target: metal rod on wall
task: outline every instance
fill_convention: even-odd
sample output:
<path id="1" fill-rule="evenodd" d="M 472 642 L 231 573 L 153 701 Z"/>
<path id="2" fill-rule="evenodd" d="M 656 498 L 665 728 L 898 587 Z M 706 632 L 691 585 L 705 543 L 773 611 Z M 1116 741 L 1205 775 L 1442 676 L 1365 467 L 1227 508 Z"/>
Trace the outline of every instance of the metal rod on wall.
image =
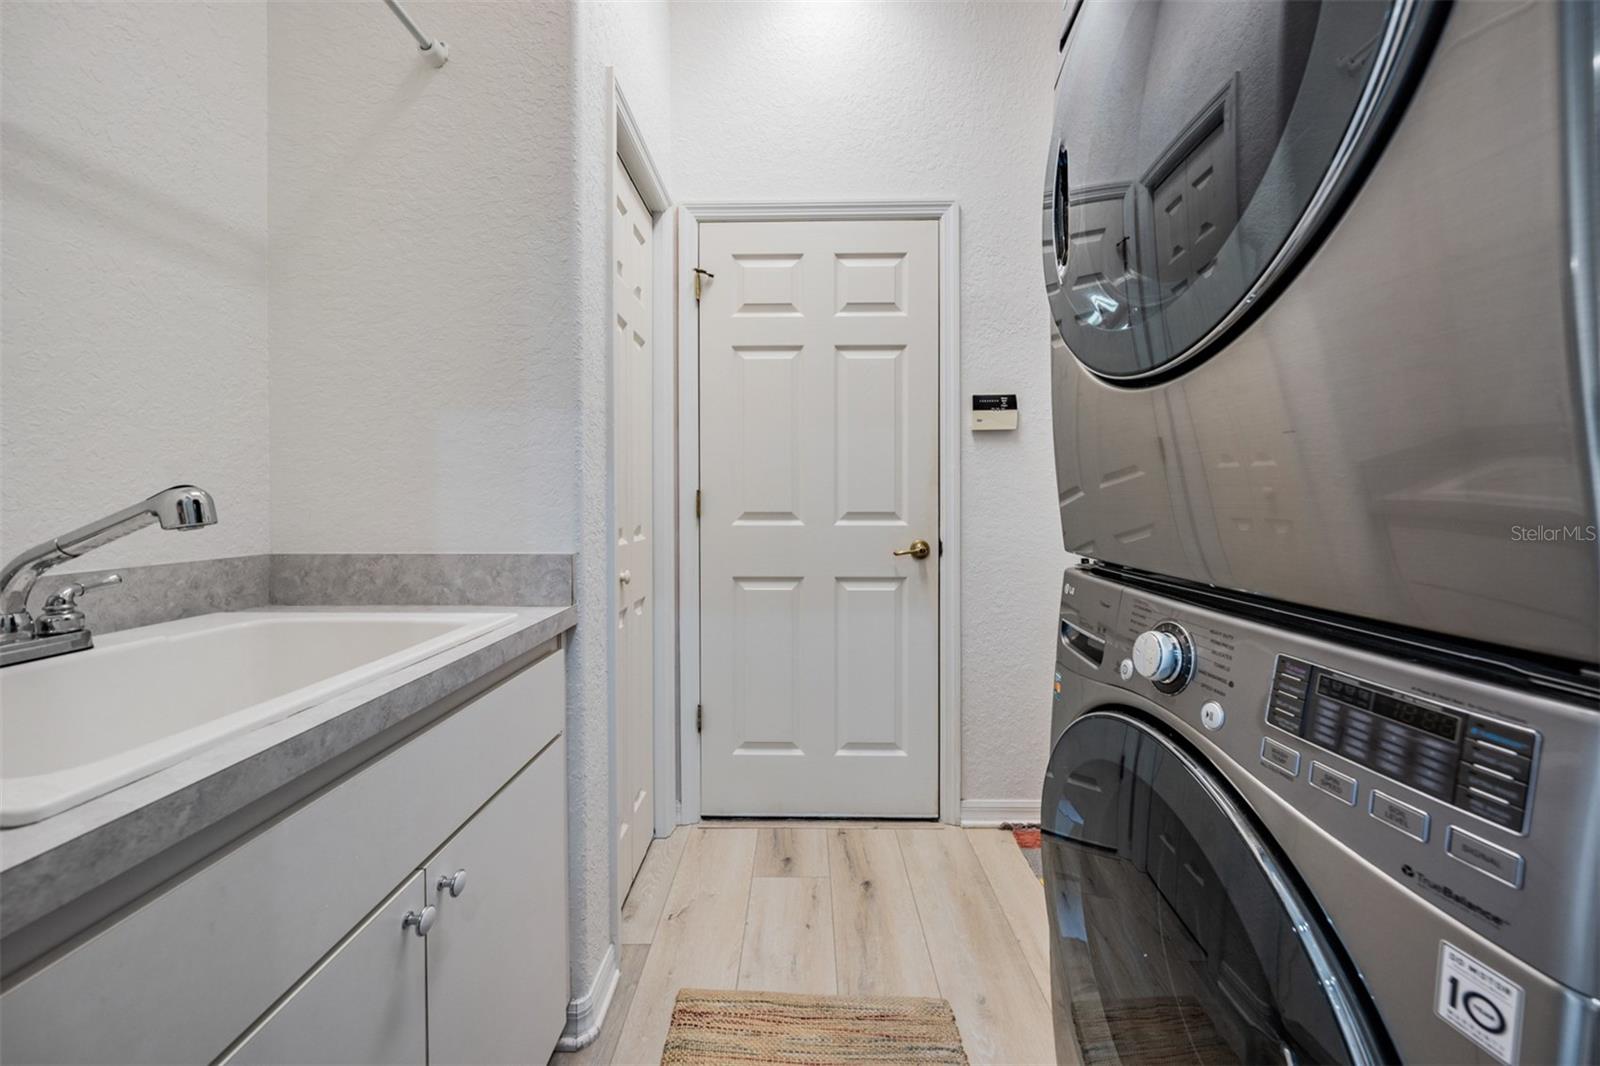
<path id="1" fill-rule="evenodd" d="M 383 0 L 418 43 L 420 49 L 435 68 L 442 67 L 448 60 L 448 48 L 445 42 L 430 37 L 421 30 L 397 0 Z"/>

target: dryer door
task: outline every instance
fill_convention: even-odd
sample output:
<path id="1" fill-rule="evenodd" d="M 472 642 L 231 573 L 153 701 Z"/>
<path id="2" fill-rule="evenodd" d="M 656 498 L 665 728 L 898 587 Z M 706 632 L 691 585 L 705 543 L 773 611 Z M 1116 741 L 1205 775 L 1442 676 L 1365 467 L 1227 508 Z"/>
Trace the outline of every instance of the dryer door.
<path id="1" fill-rule="evenodd" d="M 1422 57 L 1422 14 L 1413 0 L 1238 0 L 1222 4 L 1155 0 L 1135 4 L 1087 0 L 1070 20 L 1045 192 L 1045 277 L 1061 337 L 1083 364 L 1100 377 L 1123 380 L 1145 377 L 1206 353 L 1233 323 L 1260 308 L 1265 290 L 1306 252 L 1374 152 L 1378 135 L 1404 97 L 1399 86 Z"/>
<path id="2" fill-rule="evenodd" d="M 1156 729 L 1117 711 L 1096 711 L 1076 719 L 1058 741 L 1048 768 L 1043 796 L 1044 859 L 1052 943 L 1052 992 L 1058 1060 L 1097 1063 L 1377 1063 L 1395 1058 L 1371 1017 L 1356 979 L 1323 930 L 1323 917 L 1218 778 Z"/>

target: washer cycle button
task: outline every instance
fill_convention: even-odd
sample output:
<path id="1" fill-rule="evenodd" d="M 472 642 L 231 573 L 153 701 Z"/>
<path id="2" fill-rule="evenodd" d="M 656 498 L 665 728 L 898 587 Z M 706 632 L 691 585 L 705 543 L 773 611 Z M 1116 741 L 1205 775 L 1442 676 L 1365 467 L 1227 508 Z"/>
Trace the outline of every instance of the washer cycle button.
<path id="1" fill-rule="evenodd" d="M 1260 752 L 1260 762 L 1265 765 L 1291 778 L 1297 778 L 1301 760 L 1302 753 L 1266 736 L 1262 741 Z"/>
<path id="2" fill-rule="evenodd" d="M 1446 831 L 1445 848 L 1448 855 L 1488 876 L 1513 888 L 1522 888 L 1524 861 L 1520 855 L 1453 826 L 1449 826 Z"/>
<path id="3" fill-rule="evenodd" d="M 1357 792 L 1357 783 L 1354 779 L 1313 760 L 1308 775 L 1308 783 L 1314 787 L 1331 795 L 1349 805 L 1354 806 Z"/>
<path id="4" fill-rule="evenodd" d="M 1374 789 L 1369 796 L 1369 814 L 1385 824 L 1421 842 L 1426 842 L 1429 836 L 1430 814 Z"/>

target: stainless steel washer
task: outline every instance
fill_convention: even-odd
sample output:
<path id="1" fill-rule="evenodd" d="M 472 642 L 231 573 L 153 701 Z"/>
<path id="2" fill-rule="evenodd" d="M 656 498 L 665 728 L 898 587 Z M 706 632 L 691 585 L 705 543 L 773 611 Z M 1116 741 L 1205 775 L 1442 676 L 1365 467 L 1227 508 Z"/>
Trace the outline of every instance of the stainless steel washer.
<path id="1" fill-rule="evenodd" d="M 1044 205 L 1044 272 L 1058 333 L 1053 388 L 1060 515 L 1067 550 L 1122 567 L 1555 659 L 1554 671 L 1592 671 L 1600 656 L 1600 543 L 1596 508 L 1600 423 L 1595 324 L 1596 14 L 1594 4 L 1235 0 L 1227 3 L 1085 1 L 1069 9 Z"/>
<path id="2" fill-rule="evenodd" d="M 1208 606 L 1091 566 L 1067 570 L 1062 591 L 1051 757 L 1041 800 L 1057 1043 L 1060 1061 L 1587 1063 L 1600 1059 L 1600 779 L 1600 717 L 1592 707 L 1542 697 L 1275 625 L 1266 613 L 1233 614 L 1220 596 Z"/>

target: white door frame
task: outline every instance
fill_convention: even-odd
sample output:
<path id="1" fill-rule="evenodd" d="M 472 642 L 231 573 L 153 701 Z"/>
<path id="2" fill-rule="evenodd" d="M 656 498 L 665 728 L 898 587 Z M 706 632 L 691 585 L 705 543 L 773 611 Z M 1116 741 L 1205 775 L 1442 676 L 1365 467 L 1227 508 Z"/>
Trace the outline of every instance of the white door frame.
<path id="1" fill-rule="evenodd" d="M 678 396 L 675 408 L 678 426 L 677 585 L 680 694 L 677 726 L 681 756 L 678 777 L 681 796 L 676 822 L 686 825 L 700 820 L 701 750 L 695 710 L 701 702 L 700 654 L 700 538 L 694 497 L 699 485 L 699 318 L 690 277 L 698 262 L 698 225 L 703 222 L 751 221 L 933 220 L 939 222 L 939 536 L 941 541 L 939 607 L 939 821 L 960 824 L 961 740 L 961 685 L 959 449 L 961 439 L 961 392 L 959 350 L 959 210 L 954 200 L 906 201 L 701 203 L 678 207 Z M 671 735 L 671 708 L 658 703 L 658 737 Z"/>
<path id="2" fill-rule="evenodd" d="M 652 518 L 656 539 L 653 555 L 654 639 L 652 702 L 654 773 L 653 821 L 656 836 L 666 835 L 677 822 L 674 712 L 677 686 L 675 567 L 676 489 L 674 404 L 675 360 L 672 341 L 676 338 L 675 217 L 664 177 L 656 163 L 613 68 L 607 68 L 611 135 L 605 169 L 607 188 L 607 264 L 615 260 L 615 250 L 610 243 L 609 211 L 616 195 L 610 158 L 620 158 L 652 217 L 654 250 L 652 328 L 657 344 L 652 382 L 653 496 Z M 617 664 L 615 642 L 608 633 L 609 759 L 612 777 L 618 772 L 615 682 Z M 608 330 L 608 391 L 615 369 L 614 330 Z M 615 272 L 607 268 L 606 308 L 614 306 Z M 615 618 L 617 589 L 614 580 L 610 585 L 608 618 Z M 612 455 L 608 478 L 613 489 L 607 507 L 614 505 L 616 456 Z M 612 840 L 613 870 L 618 860 Z M 608 528 L 614 527 L 614 516 L 608 516 Z"/>

